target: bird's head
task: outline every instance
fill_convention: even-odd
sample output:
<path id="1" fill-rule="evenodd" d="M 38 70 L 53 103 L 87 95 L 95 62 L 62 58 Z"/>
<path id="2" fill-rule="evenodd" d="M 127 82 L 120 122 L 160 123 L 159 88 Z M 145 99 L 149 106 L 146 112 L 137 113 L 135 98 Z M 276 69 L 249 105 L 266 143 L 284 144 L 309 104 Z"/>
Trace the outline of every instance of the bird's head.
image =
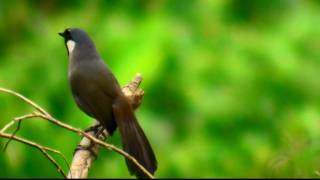
<path id="1" fill-rule="evenodd" d="M 76 48 L 87 49 L 91 49 L 95 50 L 95 48 L 94 44 L 87 33 L 84 31 L 78 28 L 67 28 L 63 32 L 57 33 L 64 38 L 64 40 L 66 47 L 68 51 L 68 55 L 70 55 L 75 49 Z"/>

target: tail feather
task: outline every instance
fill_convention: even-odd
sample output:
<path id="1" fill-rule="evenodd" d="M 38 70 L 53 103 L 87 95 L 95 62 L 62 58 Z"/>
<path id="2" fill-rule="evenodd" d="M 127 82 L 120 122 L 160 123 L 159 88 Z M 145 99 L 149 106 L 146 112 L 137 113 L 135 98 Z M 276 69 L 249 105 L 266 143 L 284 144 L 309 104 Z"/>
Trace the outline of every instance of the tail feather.
<path id="1" fill-rule="evenodd" d="M 129 104 L 125 103 L 115 103 L 113 107 L 114 116 L 119 129 L 122 141 L 124 151 L 125 151 L 132 156 L 153 175 L 157 168 L 157 161 L 155 155 L 149 142 L 142 129 L 138 123 L 132 110 Z M 130 160 L 126 159 L 126 163 L 130 173 L 135 175 L 140 178 L 145 177 L 144 173 L 133 163 Z"/>

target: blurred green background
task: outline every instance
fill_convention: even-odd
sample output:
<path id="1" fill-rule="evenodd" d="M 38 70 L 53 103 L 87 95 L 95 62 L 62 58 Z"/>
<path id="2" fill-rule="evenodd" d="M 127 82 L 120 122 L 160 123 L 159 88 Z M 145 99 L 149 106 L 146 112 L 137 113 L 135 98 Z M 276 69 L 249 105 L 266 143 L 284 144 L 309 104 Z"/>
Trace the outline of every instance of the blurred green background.
<path id="1" fill-rule="evenodd" d="M 94 0 L 80 1 L 72 0 L 40 1 L 2 0 L 0 6 L 0 86 L 14 90 L 35 101 L 59 120 L 83 129 L 91 124 L 92 120 L 79 110 L 72 99 L 67 80 L 67 54 L 62 38 L 56 34 L 68 27 L 80 27 L 89 33 L 96 44 L 97 48 L 122 85 L 130 81 L 138 71 L 145 77 L 142 86 L 145 92 L 143 104 L 136 112 L 140 123 L 148 137 L 157 155 L 159 166 L 156 176 L 160 178 L 213 177 L 318 177 L 315 172 L 320 169 L 320 1 L 314 0 L 163 0 L 140 0 L 136 1 L 124 0 Z M 0 152 L 0 177 L 61 177 L 52 164 L 37 150 L 16 142 L 12 142 L 6 152 Z M 39 119 L 23 122 L 18 135 L 59 150 L 71 161 L 74 148 L 81 137 Z M 95 178 L 130 177 L 123 158 L 114 152 L 102 150 L 90 171 L 90 177 Z M 0 123 L 1 127 L 14 117 L 32 112 L 32 108 L 16 98 L 0 93 Z M 108 142 L 121 146 L 118 131 Z M 67 168 L 60 157 L 54 155 L 63 166 L 66 172 Z M 0 139 L 1 146 L 5 143 L 6 139 Z"/>

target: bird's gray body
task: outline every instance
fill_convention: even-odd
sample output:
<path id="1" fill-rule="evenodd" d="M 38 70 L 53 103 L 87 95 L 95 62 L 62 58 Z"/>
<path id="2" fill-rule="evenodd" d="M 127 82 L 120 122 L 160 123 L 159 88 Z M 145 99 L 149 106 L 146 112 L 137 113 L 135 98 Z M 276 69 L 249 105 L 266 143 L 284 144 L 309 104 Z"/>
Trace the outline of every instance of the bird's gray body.
<path id="1" fill-rule="evenodd" d="M 71 56 L 69 56 L 69 81 L 71 88 L 72 93 L 75 100 L 80 109 L 90 116 L 97 119 L 101 123 L 105 126 L 110 134 L 112 134 L 116 127 L 116 124 L 113 117 L 112 106 L 119 95 L 120 97 L 119 91 L 113 91 L 112 88 L 120 88 L 120 87 L 116 79 L 101 58 L 97 57 L 90 59 L 85 59 L 84 60 L 82 56 L 81 62 L 74 60 L 77 58 L 75 53 Z M 104 119 L 109 119 L 109 121 L 104 121 Z M 111 81 L 114 84 L 110 84 Z"/>
<path id="2" fill-rule="evenodd" d="M 132 108 L 128 101 L 122 92 L 119 84 L 117 80 L 99 55 L 92 41 L 86 33 L 82 30 L 72 28 L 74 29 L 67 29 L 62 33 L 59 34 L 64 37 L 66 46 L 67 46 L 69 58 L 69 65 L 68 76 L 72 94 L 76 103 L 80 109 L 88 115 L 97 120 L 105 127 L 111 136 L 118 126 L 120 132 L 124 150 L 138 160 L 147 170 L 153 174 L 157 168 L 157 161 L 151 146 L 137 120 L 135 116 Z M 131 174 L 134 174 L 138 177 L 145 177 L 145 174 L 134 164 L 126 159 L 127 166 Z"/>

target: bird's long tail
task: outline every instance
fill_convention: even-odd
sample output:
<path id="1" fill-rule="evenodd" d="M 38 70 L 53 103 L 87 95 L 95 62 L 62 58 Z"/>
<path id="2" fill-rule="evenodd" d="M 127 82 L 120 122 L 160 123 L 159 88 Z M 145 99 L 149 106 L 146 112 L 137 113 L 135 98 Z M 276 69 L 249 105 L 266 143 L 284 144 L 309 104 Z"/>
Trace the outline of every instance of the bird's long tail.
<path id="1" fill-rule="evenodd" d="M 127 101 L 126 102 L 122 99 L 117 101 L 113 106 L 114 117 L 119 129 L 122 141 L 123 148 L 126 152 L 132 156 L 153 175 L 157 168 L 157 161 L 155 155 L 149 142 L 142 129 L 138 123 L 131 107 Z M 133 163 L 130 160 L 126 159 L 126 163 L 131 174 L 133 174 L 140 178 L 145 178 L 145 174 Z"/>

